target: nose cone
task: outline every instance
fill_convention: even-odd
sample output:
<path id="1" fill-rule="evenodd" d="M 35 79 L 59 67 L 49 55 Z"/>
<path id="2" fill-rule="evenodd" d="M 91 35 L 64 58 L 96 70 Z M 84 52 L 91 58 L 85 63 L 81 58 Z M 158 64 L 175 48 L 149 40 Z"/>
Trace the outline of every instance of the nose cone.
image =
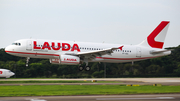
<path id="1" fill-rule="evenodd" d="M 13 55 L 13 54 L 15 50 L 15 46 L 11 45 L 10 45 L 5 48 L 5 52 L 11 55 Z"/>
<path id="2" fill-rule="evenodd" d="M 15 75 L 15 73 L 11 72 L 11 76 Z"/>
<path id="3" fill-rule="evenodd" d="M 13 50 L 11 46 L 7 46 L 5 49 L 5 52 L 8 53 L 8 52 Z"/>

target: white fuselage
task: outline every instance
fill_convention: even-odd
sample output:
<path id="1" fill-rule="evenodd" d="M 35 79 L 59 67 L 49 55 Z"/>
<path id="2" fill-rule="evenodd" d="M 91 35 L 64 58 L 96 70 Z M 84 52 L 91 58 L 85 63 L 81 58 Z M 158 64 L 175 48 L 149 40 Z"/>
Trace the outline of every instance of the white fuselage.
<path id="1" fill-rule="evenodd" d="M 122 46 L 122 49 L 113 50 L 113 53 L 100 56 L 97 56 L 93 59 L 87 61 L 89 62 L 103 62 L 116 63 L 129 62 L 143 60 L 158 57 L 166 55 L 168 55 L 172 52 L 168 51 L 166 52 L 162 52 L 159 54 L 151 54 L 151 51 L 160 51 L 164 49 L 150 48 L 152 47 L 146 47 L 138 45 L 128 45 L 114 44 L 98 43 L 82 42 L 64 41 L 52 40 L 32 39 L 23 39 L 21 40 L 15 41 L 13 44 L 5 48 L 5 51 L 10 54 L 17 56 L 23 57 L 38 58 L 57 59 L 59 59 L 60 56 L 68 53 L 73 54 L 73 53 L 86 52 L 91 52 L 99 50 L 101 50 L 113 47 L 118 47 Z"/>
<path id="2" fill-rule="evenodd" d="M 14 75 L 16 74 L 10 71 L 11 70 L 4 69 L 0 69 L 0 77 L 3 77 L 8 78 Z"/>

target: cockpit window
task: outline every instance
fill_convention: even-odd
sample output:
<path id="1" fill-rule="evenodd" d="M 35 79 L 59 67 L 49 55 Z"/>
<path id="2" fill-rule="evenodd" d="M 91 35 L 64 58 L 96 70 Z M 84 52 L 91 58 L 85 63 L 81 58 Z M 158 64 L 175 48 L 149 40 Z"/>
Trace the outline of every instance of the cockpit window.
<path id="1" fill-rule="evenodd" d="M 20 43 L 12 43 L 12 45 L 15 45 L 20 46 L 22 44 Z"/>

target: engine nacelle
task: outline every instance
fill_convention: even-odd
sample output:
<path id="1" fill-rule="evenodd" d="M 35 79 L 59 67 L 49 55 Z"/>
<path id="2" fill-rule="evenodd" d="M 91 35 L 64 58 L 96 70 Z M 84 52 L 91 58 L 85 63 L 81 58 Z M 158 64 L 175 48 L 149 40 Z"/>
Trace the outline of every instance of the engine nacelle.
<path id="1" fill-rule="evenodd" d="M 55 64 L 61 64 L 72 65 L 76 65 L 80 63 L 80 58 L 76 56 L 66 55 L 60 55 L 60 59 L 50 59 L 50 63 Z"/>

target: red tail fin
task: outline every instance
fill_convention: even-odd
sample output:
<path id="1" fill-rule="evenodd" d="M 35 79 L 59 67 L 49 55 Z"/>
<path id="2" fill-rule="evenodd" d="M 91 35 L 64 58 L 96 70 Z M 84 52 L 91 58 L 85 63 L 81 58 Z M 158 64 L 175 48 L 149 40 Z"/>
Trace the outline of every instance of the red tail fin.
<path id="1" fill-rule="evenodd" d="M 170 22 L 168 21 L 162 21 L 152 32 L 147 38 L 147 39 L 143 41 L 140 45 L 144 46 L 148 46 L 154 48 L 158 48 L 162 49 L 164 44 L 164 42 L 167 32 L 168 27 Z"/>

